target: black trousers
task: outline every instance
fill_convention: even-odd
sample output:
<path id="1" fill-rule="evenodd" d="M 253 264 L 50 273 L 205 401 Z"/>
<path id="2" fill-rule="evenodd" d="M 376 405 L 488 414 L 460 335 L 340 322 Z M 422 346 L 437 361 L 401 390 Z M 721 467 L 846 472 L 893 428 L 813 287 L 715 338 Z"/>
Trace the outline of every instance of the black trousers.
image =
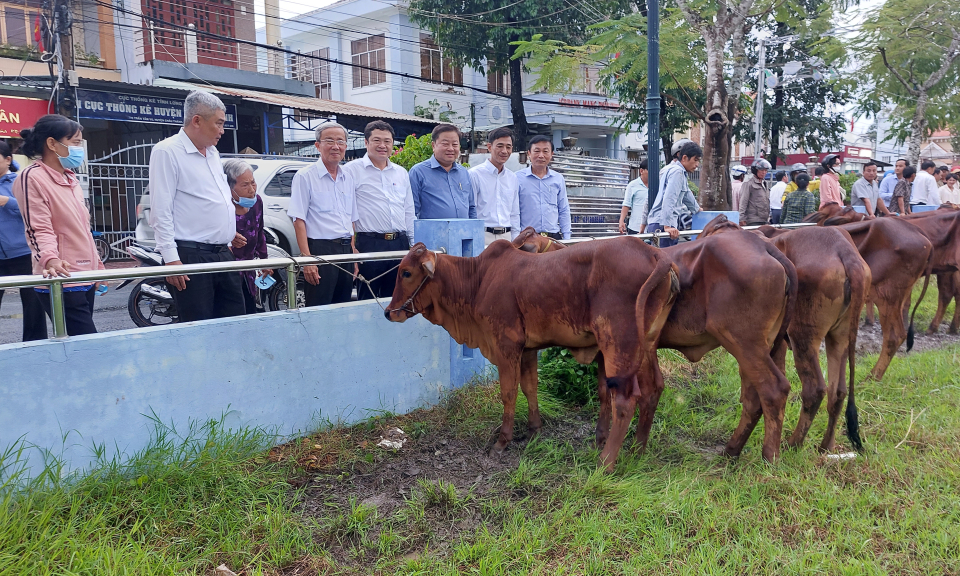
<path id="1" fill-rule="evenodd" d="M 347 302 L 351 301 L 351 295 L 353 284 L 352 263 L 338 264 L 343 269 L 330 265 L 318 265 L 318 271 L 320 278 L 319 283 L 315 286 L 306 281 L 305 286 L 305 305 L 309 307 Z M 308 239 L 308 246 L 311 254 L 319 256 L 343 254 L 352 254 L 352 249 L 350 243 L 342 244 L 340 240 Z"/>
<path id="2" fill-rule="evenodd" d="M 359 232 L 356 238 L 356 248 L 362 253 L 409 250 L 410 244 L 406 234 L 399 234 L 392 240 L 385 240 L 382 234 L 375 238 Z M 371 299 L 375 296 L 381 298 L 391 298 L 396 284 L 397 270 L 388 273 L 370 283 L 370 289 L 365 282 L 359 282 L 358 293 L 358 300 Z M 359 271 L 362 276 L 369 280 L 379 276 L 397 265 L 397 261 L 386 260 L 360 263 Z"/>
<path id="3" fill-rule="evenodd" d="M 257 294 L 251 294 L 246 282 L 241 279 L 241 285 L 245 309 L 245 314 L 255 314 L 263 311 L 263 309 L 257 307 Z M 259 291 L 256 287 L 255 290 Z"/>
<path id="4" fill-rule="evenodd" d="M 88 290 L 80 291 L 70 291 L 64 290 L 63 295 L 65 326 L 68 336 L 98 333 L 93 321 L 94 302 L 96 294 L 96 289 L 92 285 Z M 37 293 L 45 313 L 53 321 L 51 297 L 50 293 Z"/>
<path id="5" fill-rule="evenodd" d="M 190 275 L 184 290 L 180 291 L 171 286 L 167 286 L 176 304 L 180 322 L 203 320 L 243 315 L 246 311 L 239 272 L 224 272 L 220 273 Z M 236 260 L 228 248 L 215 251 L 178 246 L 178 251 L 181 261 L 185 264 L 223 262 Z"/>
<path id="6" fill-rule="evenodd" d="M 22 341 L 42 340 L 47 338 L 47 330 L 43 307 L 37 292 L 32 287 L 19 289 L 23 313 L 23 320 Z M 32 271 L 31 254 L 7 259 L 0 259 L 0 276 L 31 275 Z M 0 304 L 5 290 L 0 288 Z"/>

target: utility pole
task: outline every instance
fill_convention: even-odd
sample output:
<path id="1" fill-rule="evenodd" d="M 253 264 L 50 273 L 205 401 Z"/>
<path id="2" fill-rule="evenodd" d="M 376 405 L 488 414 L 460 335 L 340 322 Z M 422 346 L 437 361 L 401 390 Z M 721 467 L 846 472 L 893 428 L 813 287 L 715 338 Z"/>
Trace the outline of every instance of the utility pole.
<path id="1" fill-rule="evenodd" d="M 647 67 L 648 87 L 646 99 L 648 144 L 647 156 L 648 170 L 648 206 L 652 207 L 659 190 L 660 113 L 659 74 L 659 0 L 647 0 L 647 48 L 648 56 Z"/>
<path id="2" fill-rule="evenodd" d="M 765 72 L 766 46 L 786 44 L 798 39 L 798 35 L 788 35 L 790 36 L 773 37 L 759 40 L 758 71 L 758 85 L 755 114 L 755 160 L 760 158 L 762 146 L 762 121 L 766 87 L 765 82 Z"/>
<path id="3" fill-rule="evenodd" d="M 471 122 L 470 141 L 470 152 L 473 153 L 476 151 L 475 136 L 475 104 L 471 102 L 470 107 Z"/>
<path id="4" fill-rule="evenodd" d="M 60 53 L 60 66 L 58 82 L 58 96 L 57 100 L 59 113 L 71 119 L 77 120 L 76 97 L 76 91 L 78 84 L 78 77 L 75 68 L 75 61 L 72 30 L 73 19 L 72 8 L 72 0 L 55 0 L 54 7 L 54 33 L 57 37 L 57 42 Z"/>

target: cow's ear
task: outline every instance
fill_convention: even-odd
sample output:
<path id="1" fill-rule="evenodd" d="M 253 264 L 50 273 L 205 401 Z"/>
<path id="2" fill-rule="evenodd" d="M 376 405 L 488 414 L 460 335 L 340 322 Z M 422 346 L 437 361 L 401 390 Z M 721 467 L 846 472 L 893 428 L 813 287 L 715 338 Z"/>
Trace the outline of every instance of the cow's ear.
<path id="1" fill-rule="evenodd" d="M 435 270 L 435 262 L 434 257 L 429 257 L 423 261 L 422 266 L 424 270 L 428 277 L 433 278 Z"/>

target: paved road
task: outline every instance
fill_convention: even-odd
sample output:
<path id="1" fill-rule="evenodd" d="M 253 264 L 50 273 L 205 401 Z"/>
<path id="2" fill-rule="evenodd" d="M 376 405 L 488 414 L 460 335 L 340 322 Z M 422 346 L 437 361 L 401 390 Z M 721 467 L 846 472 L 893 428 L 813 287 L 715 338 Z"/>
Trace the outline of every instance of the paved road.
<path id="1" fill-rule="evenodd" d="M 113 286 L 105 295 L 96 297 L 94 320 L 99 332 L 119 330 L 137 327 L 130 318 L 127 308 L 127 301 L 132 285 L 128 286 L 117 292 Z M 22 309 L 18 290 L 6 290 L 0 308 L 0 345 L 20 341 L 22 336 Z M 53 332 L 52 327 L 48 318 L 48 334 L 52 336 Z"/>

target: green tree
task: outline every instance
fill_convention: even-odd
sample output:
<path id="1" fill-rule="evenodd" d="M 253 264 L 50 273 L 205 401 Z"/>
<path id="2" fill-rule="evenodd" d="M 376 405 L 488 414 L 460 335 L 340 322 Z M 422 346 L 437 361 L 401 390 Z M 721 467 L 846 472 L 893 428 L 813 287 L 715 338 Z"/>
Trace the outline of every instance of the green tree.
<path id="1" fill-rule="evenodd" d="M 425 0 L 410 0 L 409 12 L 414 22 L 431 33 L 435 42 L 456 67 L 468 66 L 483 73 L 510 73 L 510 100 L 514 127 L 520 146 L 525 145 L 528 130 L 523 100 L 522 58 L 514 58 L 516 47 L 513 43 L 540 34 L 570 43 L 582 43 L 587 39 L 586 28 L 592 23 L 628 13 L 631 6 L 630 0 L 597 0 L 588 4 L 576 0 Z"/>
<path id="2" fill-rule="evenodd" d="M 868 57 L 863 70 L 868 81 L 860 109 L 875 116 L 885 101 L 896 106 L 892 117 L 901 119 L 892 125 L 898 142 L 908 142 L 908 159 L 915 164 L 919 160 L 921 142 L 935 130 L 960 124 L 960 115 L 957 78 L 960 73 L 960 3 L 955 0 L 888 0 L 882 7 L 871 14 L 863 24 L 853 45 Z"/>
<path id="3" fill-rule="evenodd" d="M 766 70 L 775 83 L 774 88 L 758 90 L 756 74 L 749 75 L 746 83 L 751 92 L 765 98 L 761 132 L 769 145 L 767 157 L 775 168 L 785 156 L 780 144 L 787 134 L 800 148 L 817 153 L 838 148 L 842 143 L 847 124 L 842 110 L 853 98 L 851 87 L 856 78 L 841 78 L 827 62 L 836 65 L 845 59 L 843 42 L 823 32 L 831 26 L 832 6 L 827 0 L 794 0 L 780 5 L 754 27 L 754 33 L 765 32 L 772 38 L 794 38 L 790 41 L 767 42 L 766 51 Z M 756 137 L 754 109 L 752 105 L 748 112 L 737 119 L 735 134 L 739 141 L 753 143 Z M 758 58 L 758 42 L 750 42 L 747 55 L 755 62 Z M 788 69 L 790 64 L 802 66 L 797 70 Z"/>

